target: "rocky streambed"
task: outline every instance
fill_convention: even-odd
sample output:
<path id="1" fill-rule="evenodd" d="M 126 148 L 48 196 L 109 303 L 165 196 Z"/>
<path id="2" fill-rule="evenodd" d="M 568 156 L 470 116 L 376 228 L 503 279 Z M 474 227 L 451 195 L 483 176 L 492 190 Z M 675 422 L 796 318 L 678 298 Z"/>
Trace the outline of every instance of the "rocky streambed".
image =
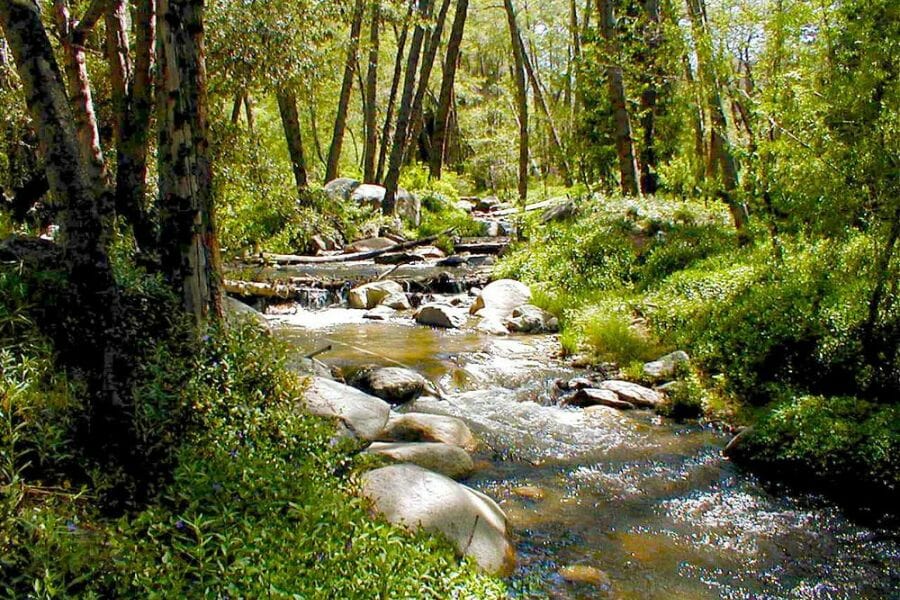
<path id="1" fill-rule="evenodd" d="M 358 436 L 375 441 L 370 450 L 397 461 L 426 467 L 393 466 L 363 480 L 363 488 L 389 518 L 413 517 L 448 536 L 462 552 L 491 557 L 494 562 L 478 560 L 487 569 L 507 575 L 515 549 L 513 588 L 557 598 L 900 598 L 900 540 L 897 532 L 858 525 L 823 499 L 772 489 L 736 467 L 721 455 L 729 436 L 706 426 L 674 423 L 638 406 L 626 411 L 600 404 L 584 408 L 560 404 L 573 393 L 560 390 L 560 380 L 583 388 L 585 372 L 557 359 L 558 341 L 553 334 L 496 335 L 514 325 L 490 311 L 471 316 L 474 295 L 425 297 L 424 301 L 456 315 L 452 329 L 420 324 L 403 305 L 372 318 L 372 308 L 337 306 L 314 311 L 295 304 L 269 311 L 275 330 L 295 345 L 298 357 L 329 347 L 318 359 L 366 390 L 376 392 L 371 373 L 375 366 L 409 370 L 422 377 L 422 396 L 394 407 L 385 403 L 370 433 L 355 431 Z M 463 492 L 430 475 L 435 470 L 460 480 L 472 490 Z M 427 414 L 439 419 L 429 426 Z"/>

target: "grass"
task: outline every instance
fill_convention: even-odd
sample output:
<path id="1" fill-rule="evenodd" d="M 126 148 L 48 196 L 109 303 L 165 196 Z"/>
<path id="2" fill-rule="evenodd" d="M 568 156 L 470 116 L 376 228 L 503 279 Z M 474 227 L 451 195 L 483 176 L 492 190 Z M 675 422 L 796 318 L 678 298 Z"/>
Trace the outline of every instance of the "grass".
<path id="1" fill-rule="evenodd" d="M 83 409 L 78 382 L 56 369 L 52 347 L 33 326 L 29 298 L 35 298 L 16 272 L 4 271 L 0 280 L 0 367 L 0 478 L 0 598 L 113 597 L 430 598 L 472 597 L 497 599 L 506 593 L 502 582 L 479 574 L 471 562 L 458 560 L 450 544 L 426 535 L 411 535 L 372 516 L 367 505 L 355 494 L 355 444 L 335 441 L 334 423 L 305 415 L 299 408 L 305 381 L 285 368 L 286 349 L 250 322 L 214 331 L 187 350 L 164 339 L 143 357 L 135 393 L 134 427 L 139 451 L 165 445 L 173 457 L 168 469 L 155 475 L 152 493 L 115 511 L 107 501 L 111 493 L 122 494 L 124 480 L 137 488 L 151 483 L 117 470 L 115 460 L 100 462 L 83 453 L 76 427 Z"/>

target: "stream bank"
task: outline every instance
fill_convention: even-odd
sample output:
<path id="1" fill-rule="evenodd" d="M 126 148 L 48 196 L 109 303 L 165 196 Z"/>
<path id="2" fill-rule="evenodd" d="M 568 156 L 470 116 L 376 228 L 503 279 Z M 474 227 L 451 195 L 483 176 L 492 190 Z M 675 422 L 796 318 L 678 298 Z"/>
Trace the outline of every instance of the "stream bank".
<path id="1" fill-rule="evenodd" d="M 376 323 L 364 318 L 364 311 L 337 306 L 318 310 L 292 305 L 271 311 L 276 329 L 304 355 L 330 345 L 330 351 L 318 357 L 333 369 L 346 371 L 365 365 L 402 366 L 413 369 L 437 385 L 444 398 L 423 398 L 399 410 L 456 416 L 464 420 L 483 444 L 475 457 L 476 471 L 465 483 L 495 499 L 509 518 L 519 562 L 512 580 L 514 586 L 538 585 L 538 595 L 560 598 L 891 598 L 900 586 L 900 545 L 896 531 L 861 526 L 821 498 L 771 489 L 721 456 L 728 436 L 712 428 L 669 421 L 648 411 L 584 410 L 557 406 L 559 379 L 571 379 L 584 373 L 557 359 L 559 339 L 551 335 L 495 337 L 473 329 L 474 320 L 455 331 L 419 326 L 403 312 Z"/>

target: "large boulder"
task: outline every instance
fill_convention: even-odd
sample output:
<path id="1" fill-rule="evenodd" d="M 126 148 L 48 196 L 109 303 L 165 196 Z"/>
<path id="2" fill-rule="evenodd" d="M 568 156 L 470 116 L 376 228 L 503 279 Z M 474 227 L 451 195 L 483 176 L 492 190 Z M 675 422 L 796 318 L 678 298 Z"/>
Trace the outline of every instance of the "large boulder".
<path id="1" fill-rule="evenodd" d="M 391 443 L 377 442 L 370 445 L 366 452 L 388 458 L 395 462 L 410 463 L 457 480 L 468 477 L 474 472 L 474 463 L 470 455 L 463 449 L 457 446 L 441 443 Z"/>
<path id="2" fill-rule="evenodd" d="M 345 201 L 349 200 L 353 191 L 361 185 L 359 181 L 348 178 L 337 178 L 327 183 L 324 187 L 324 191 L 331 197 L 336 199 Z"/>
<path id="3" fill-rule="evenodd" d="M 463 326 L 466 321 L 465 311 L 447 304 L 431 303 L 422 306 L 415 314 L 416 323 L 442 328 L 457 329 Z"/>
<path id="4" fill-rule="evenodd" d="M 683 351 L 677 351 L 650 362 L 646 363 L 643 367 L 643 372 L 645 376 L 654 379 L 667 379 L 674 376 L 679 366 L 689 363 L 690 359 L 689 355 Z"/>
<path id="5" fill-rule="evenodd" d="M 613 391 L 619 399 L 632 404 L 637 407 L 646 408 L 655 408 L 664 402 L 664 397 L 659 393 L 651 389 L 631 382 L 616 380 L 611 380 L 600 383 L 597 389 Z"/>
<path id="6" fill-rule="evenodd" d="M 469 311 L 473 314 L 479 313 L 483 316 L 492 315 L 502 319 L 508 317 L 516 307 L 528 304 L 531 299 L 531 291 L 528 286 L 515 280 L 503 279 L 494 282 L 485 287 L 476 299 Z"/>
<path id="7" fill-rule="evenodd" d="M 559 329 L 559 322 L 556 317 L 534 305 L 527 304 L 518 307 L 513 310 L 510 317 L 505 320 L 505 324 L 509 330 L 515 333 L 529 333 L 533 334 L 544 333 L 556 333 Z"/>
<path id="8" fill-rule="evenodd" d="M 353 289 L 348 294 L 348 303 L 352 309 L 371 309 L 382 303 L 382 301 L 396 294 L 404 294 L 403 288 L 398 282 L 392 281 L 380 281 L 363 285 Z"/>
<path id="9" fill-rule="evenodd" d="M 421 201 L 413 194 L 403 189 L 399 189 L 396 194 L 395 203 L 395 213 L 417 227 L 421 224 Z M 370 184 L 362 184 L 352 190 L 349 195 L 349 199 L 359 204 L 371 207 L 376 210 L 380 210 L 387 190 L 382 186 Z"/>
<path id="10" fill-rule="evenodd" d="M 457 446 L 471 452 L 477 449 L 477 441 L 469 428 L 461 419 L 450 416 L 411 412 L 391 415 L 379 437 L 379 441 L 404 442 L 438 442 Z"/>
<path id="11" fill-rule="evenodd" d="M 369 441 L 378 438 L 388 422 L 390 414 L 390 405 L 382 400 L 349 386 L 321 377 L 314 377 L 305 395 L 305 407 L 308 412 L 315 415 L 340 419 L 347 428 L 359 438 Z"/>
<path id="12" fill-rule="evenodd" d="M 444 476 L 411 464 L 401 464 L 370 471 L 362 476 L 362 494 L 373 503 L 374 508 L 389 521 L 414 531 L 420 529 L 442 535 L 453 544 L 459 554 L 473 558 L 480 568 L 493 575 L 506 576 L 511 574 L 515 566 L 515 550 L 508 537 L 506 516 L 496 503 L 488 497 Z"/>
<path id="13" fill-rule="evenodd" d="M 224 306 L 226 322 L 230 324 L 235 324 L 243 320 L 248 320 L 252 321 L 267 331 L 271 331 L 271 327 L 268 321 L 264 315 L 252 307 L 230 296 L 225 296 Z"/>
<path id="14" fill-rule="evenodd" d="M 428 382 L 419 374 L 408 369 L 394 367 L 376 368 L 363 368 L 350 378 L 349 383 L 355 387 L 395 405 L 402 404 L 414 400 L 423 394 Z"/>

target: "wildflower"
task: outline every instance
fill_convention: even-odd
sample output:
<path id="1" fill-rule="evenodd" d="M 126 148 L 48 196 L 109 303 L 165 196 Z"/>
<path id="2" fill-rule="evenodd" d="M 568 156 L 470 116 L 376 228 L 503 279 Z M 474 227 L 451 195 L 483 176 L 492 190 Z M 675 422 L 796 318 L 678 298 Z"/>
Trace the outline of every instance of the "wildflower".
<path id="1" fill-rule="evenodd" d="M 238 454 L 238 450 L 236 449 L 232 449 L 229 454 L 232 459 L 233 459 L 237 458 Z"/>
<path id="2" fill-rule="evenodd" d="M 66 525 L 68 531 L 70 532 L 74 532 L 78 529 L 76 525 L 73 521 L 69 520 Z"/>
<path id="3" fill-rule="evenodd" d="M 175 528 L 179 530 L 183 530 L 187 527 L 185 523 L 182 519 L 178 519 L 175 524 Z"/>
<path id="4" fill-rule="evenodd" d="M 219 492 L 223 489 L 221 484 L 219 483 L 214 483 L 212 486 L 213 491 L 218 492 Z"/>

